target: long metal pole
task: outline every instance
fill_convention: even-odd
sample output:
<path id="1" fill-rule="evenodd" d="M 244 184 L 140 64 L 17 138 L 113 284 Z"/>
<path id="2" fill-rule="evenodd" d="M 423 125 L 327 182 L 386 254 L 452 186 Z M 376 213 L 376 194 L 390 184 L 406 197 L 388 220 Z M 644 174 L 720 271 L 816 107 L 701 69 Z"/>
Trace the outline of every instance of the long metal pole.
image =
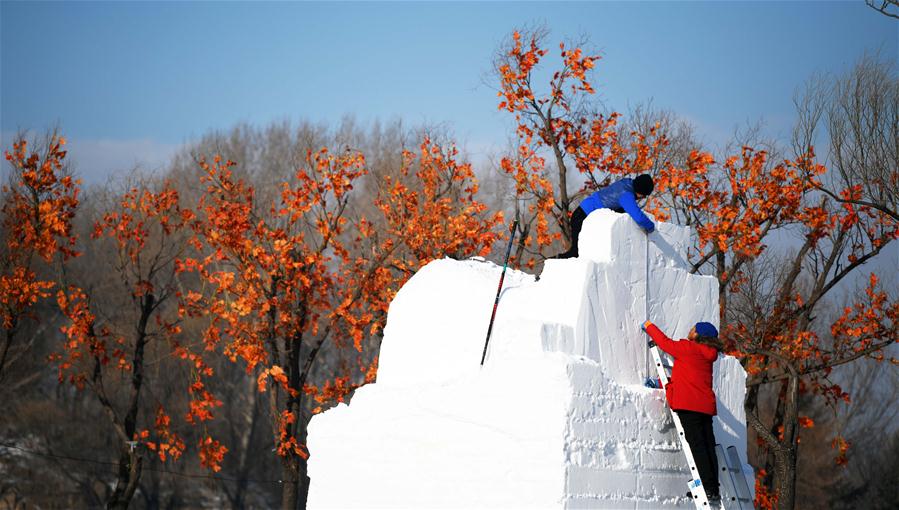
<path id="1" fill-rule="evenodd" d="M 511 230 L 509 243 L 505 257 L 503 269 L 499 283 L 493 308 L 481 361 L 479 365 L 483 366 L 486 356 L 488 346 L 500 297 L 501 291 L 503 285 L 504 277 L 508 263 L 518 223 L 518 219 L 517 216 L 513 223 Z"/>
<path id="2" fill-rule="evenodd" d="M 644 313 L 644 323 L 650 320 L 649 313 L 649 279 L 650 275 L 649 270 L 650 263 L 649 262 L 649 235 L 648 232 L 645 236 L 645 290 Z M 653 362 L 649 353 L 647 353 L 645 360 L 645 367 L 648 368 Z"/>
<path id="3" fill-rule="evenodd" d="M 645 320 L 649 321 L 649 253 L 649 234 L 646 234 L 645 255 Z"/>

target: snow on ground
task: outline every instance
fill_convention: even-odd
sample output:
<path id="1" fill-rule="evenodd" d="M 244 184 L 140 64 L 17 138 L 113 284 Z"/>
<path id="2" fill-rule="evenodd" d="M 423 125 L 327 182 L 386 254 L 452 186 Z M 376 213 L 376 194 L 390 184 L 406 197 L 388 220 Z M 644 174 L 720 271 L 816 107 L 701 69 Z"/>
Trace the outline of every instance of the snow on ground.
<path id="1" fill-rule="evenodd" d="M 654 374 L 640 325 L 647 315 L 673 338 L 684 338 L 692 325 L 701 319 L 717 323 L 717 292 L 714 278 L 688 274 L 685 258 L 690 230 L 659 222 L 656 233 L 646 237 L 628 216 L 602 209 L 589 215 L 580 234 L 580 258 L 547 261 L 541 279 L 513 269 L 507 272 L 485 366 L 479 366 L 501 267 L 481 260 L 437 260 L 424 267 L 404 285 L 391 304 L 382 344 L 377 382 L 357 390 L 349 406 L 342 404 L 313 418 L 309 426 L 309 508 L 633 508 L 693 508 L 685 494 L 689 474 L 662 391 L 642 387 L 645 376 Z M 715 421 L 716 440 L 725 446 L 736 445 L 742 459 L 746 460 L 746 431 L 743 404 L 745 374 L 735 358 L 719 358 L 714 371 L 719 414 Z"/>

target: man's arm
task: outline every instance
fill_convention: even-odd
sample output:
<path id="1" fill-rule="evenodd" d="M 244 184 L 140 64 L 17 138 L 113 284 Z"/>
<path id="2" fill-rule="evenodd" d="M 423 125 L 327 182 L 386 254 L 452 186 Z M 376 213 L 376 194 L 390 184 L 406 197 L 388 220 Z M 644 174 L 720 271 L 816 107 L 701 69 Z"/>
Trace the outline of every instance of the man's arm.
<path id="1" fill-rule="evenodd" d="M 655 228 L 654 223 L 645 215 L 636 202 L 635 196 L 631 193 L 627 192 L 623 192 L 619 198 L 619 202 L 622 208 L 631 216 L 634 221 L 648 233 L 653 232 Z"/>

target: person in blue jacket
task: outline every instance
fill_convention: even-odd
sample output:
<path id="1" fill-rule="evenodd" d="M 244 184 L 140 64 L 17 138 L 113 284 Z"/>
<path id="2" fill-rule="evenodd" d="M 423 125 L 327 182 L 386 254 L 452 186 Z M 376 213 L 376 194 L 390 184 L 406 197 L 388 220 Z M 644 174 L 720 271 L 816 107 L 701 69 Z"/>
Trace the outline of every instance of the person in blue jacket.
<path id="1" fill-rule="evenodd" d="M 647 174 L 642 174 L 634 178 L 624 178 L 596 191 L 583 200 L 570 217 L 570 229 L 572 234 L 571 245 L 567 251 L 554 258 L 563 259 L 578 257 L 578 238 L 583 222 L 590 213 L 597 209 L 606 208 L 621 213 L 627 212 L 634 221 L 648 233 L 654 231 L 655 225 L 643 212 L 636 202 L 650 195 L 654 188 L 653 178 Z"/>

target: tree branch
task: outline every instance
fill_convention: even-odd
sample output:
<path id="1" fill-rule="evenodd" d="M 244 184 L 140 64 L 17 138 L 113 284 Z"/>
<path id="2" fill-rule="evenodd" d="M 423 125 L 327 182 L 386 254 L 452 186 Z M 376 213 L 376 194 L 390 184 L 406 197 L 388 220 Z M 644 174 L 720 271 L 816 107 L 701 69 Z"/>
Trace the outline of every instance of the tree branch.
<path id="1" fill-rule="evenodd" d="M 873 9 L 887 16 L 892 18 L 899 19 L 899 13 L 893 13 L 888 11 L 889 7 L 891 6 L 895 7 L 899 6 L 899 2 L 895 0 L 881 0 L 879 8 L 875 3 L 874 0 L 866 0 L 866 4 Z"/>
<path id="2" fill-rule="evenodd" d="M 817 189 L 825 193 L 838 202 L 842 203 L 846 203 L 873 208 L 886 214 L 892 217 L 894 220 L 899 221 L 899 214 L 883 205 L 859 199 L 845 199 L 841 197 L 819 184 L 812 181 L 812 185 Z M 899 20 L 899 16 L 893 16 L 895 17 Z"/>
<path id="3" fill-rule="evenodd" d="M 832 368 L 840 365 L 845 364 L 880 350 L 896 342 L 892 338 L 871 346 L 861 351 L 855 352 L 848 356 L 828 362 L 816 364 L 799 370 L 798 374 L 803 376 L 811 374 L 828 368 Z M 791 377 L 791 373 L 783 372 L 776 375 L 753 376 L 747 380 L 746 385 L 753 386 L 781 381 Z"/>

